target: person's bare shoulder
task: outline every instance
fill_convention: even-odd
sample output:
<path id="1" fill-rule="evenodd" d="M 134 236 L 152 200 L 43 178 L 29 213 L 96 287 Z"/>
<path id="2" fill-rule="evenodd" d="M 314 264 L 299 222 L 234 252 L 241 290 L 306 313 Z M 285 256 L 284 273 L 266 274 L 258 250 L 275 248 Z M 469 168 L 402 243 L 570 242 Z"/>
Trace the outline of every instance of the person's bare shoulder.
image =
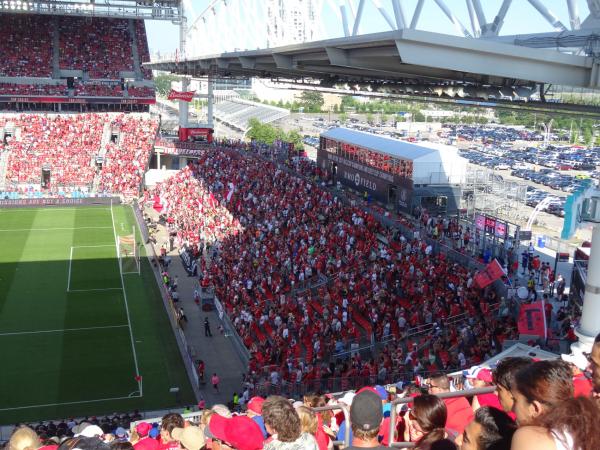
<path id="1" fill-rule="evenodd" d="M 554 440 L 546 428 L 533 426 L 525 426 L 518 429 L 515 433 L 512 440 L 511 450 L 556 450 Z"/>

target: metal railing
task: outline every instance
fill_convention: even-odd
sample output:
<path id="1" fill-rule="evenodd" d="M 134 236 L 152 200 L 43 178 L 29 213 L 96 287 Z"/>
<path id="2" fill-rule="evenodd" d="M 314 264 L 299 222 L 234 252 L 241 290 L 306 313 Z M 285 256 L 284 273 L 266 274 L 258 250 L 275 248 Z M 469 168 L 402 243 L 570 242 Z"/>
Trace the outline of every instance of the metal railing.
<path id="1" fill-rule="evenodd" d="M 391 407 L 389 435 L 389 441 L 388 446 L 398 448 L 414 448 L 416 443 L 400 441 L 395 442 L 396 422 L 398 414 L 396 409 L 396 405 L 411 403 L 414 400 L 412 396 L 394 400 L 391 403 Z M 434 395 L 442 399 L 449 398 L 464 397 L 492 393 L 496 391 L 496 387 L 487 387 L 483 388 L 480 388 L 435 394 Z"/>
<path id="2" fill-rule="evenodd" d="M 336 405 L 331 405 L 320 407 L 311 408 L 313 412 L 320 412 L 332 410 L 342 410 L 346 424 L 350 424 L 350 419 L 349 408 L 344 405 L 338 404 Z M 344 440 L 342 441 L 337 440 L 333 441 L 333 445 L 344 445 L 345 448 L 351 445 L 350 438 L 350 426 L 345 427 Z"/>

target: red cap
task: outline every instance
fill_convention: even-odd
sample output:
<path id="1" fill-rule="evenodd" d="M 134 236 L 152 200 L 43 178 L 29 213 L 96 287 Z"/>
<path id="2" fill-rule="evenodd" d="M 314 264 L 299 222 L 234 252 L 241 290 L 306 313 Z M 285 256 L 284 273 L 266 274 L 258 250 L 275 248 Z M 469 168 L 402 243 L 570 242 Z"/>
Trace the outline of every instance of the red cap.
<path id="1" fill-rule="evenodd" d="M 374 393 L 379 396 L 379 394 L 375 388 L 370 386 L 367 386 L 362 388 L 356 392 L 356 395 L 360 394 L 362 392 L 366 391 L 370 391 Z"/>
<path id="2" fill-rule="evenodd" d="M 148 433 L 152 427 L 149 423 L 145 422 L 141 422 L 136 426 L 136 430 L 137 434 L 141 437 L 145 437 Z"/>
<path id="3" fill-rule="evenodd" d="M 265 400 L 261 397 L 260 396 L 256 396 L 251 398 L 247 406 L 247 409 L 259 415 L 263 414 L 262 413 L 262 407 Z"/>
<path id="4" fill-rule="evenodd" d="M 209 423 L 205 430 L 205 434 L 209 437 L 223 441 L 233 448 L 239 450 L 261 450 L 263 447 L 263 435 L 261 429 L 255 421 L 246 416 L 235 416 L 231 418 L 226 418 L 217 414 L 213 414 L 210 419 Z"/>

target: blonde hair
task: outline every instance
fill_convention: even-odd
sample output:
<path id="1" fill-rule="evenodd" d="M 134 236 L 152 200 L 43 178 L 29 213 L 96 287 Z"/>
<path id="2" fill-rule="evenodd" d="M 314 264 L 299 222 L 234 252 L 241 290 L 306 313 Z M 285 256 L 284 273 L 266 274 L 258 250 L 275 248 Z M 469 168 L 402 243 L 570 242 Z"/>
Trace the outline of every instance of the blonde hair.
<path id="1" fill-rule="evenodd" d="M 214 411 L 210 410 L 204 410 L 200 418 L 200 424 L 205 426 L 208 425 L 209 422 L 211 417 L 214 413 Z"/>
<path id="2" fill-rule="evenodd" d="M 318 420 L 314 412 L 309 408 L 305 406 L 299 406 L 296 410 L 300 418 L 302 432 L 307 432 L 315 436 L 318 426 Z"/>
<path id="3" fill-rule="evenodd" d="M 22 426 L 15 430 L 12 435 L 10 439 L 6 448 L 8 450 L 36 450 L 43 445 L 42 444 L 36 432 L 32 429 L 26 426 Z"/>

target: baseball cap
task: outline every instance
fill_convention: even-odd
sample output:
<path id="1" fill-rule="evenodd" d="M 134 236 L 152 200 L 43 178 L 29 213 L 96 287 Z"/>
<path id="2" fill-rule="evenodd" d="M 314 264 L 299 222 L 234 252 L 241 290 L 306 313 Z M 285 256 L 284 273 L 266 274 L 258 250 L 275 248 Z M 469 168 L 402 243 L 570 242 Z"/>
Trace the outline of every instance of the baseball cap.
<path id="1" fill-rule="evenodd" d="M 88 425 L 77 435 L 79 436 L 88 437 L 103 436 L 104 432 L 99 426 L 95 425 Z"/>
<path id="2" fill-rule="evenodd" d="M 72 428 L 72 431 L 74 436 L 78 436 L 86 427 L 92 425 L 88 422 L 86 422 L 84 421 L 77 425 Z"/>
<path id="3" fill-rule="evenodd" d="M 160 434 L 160 430 L 158 427 L 154 427 L 149 431 L 148 435 L 151 439 L 152 438 L 156 439 Z"/>
<path id="4" fill-rule="evenodd" d="M 467 379 L 475 379 L 483 381 L 487 383 L 492 383 L 493 379 L 492 378 L 492 373 L 490 369 L 482 367 L 474 366 L 471 369 L 467 370 L 464 374 Z"/>
<path id="5" fill-rule="evenodd" d="M 216 414 L 212 414 L 209 423 L 205 428 L 205 436 L 226 442 L 231 447 L 238 450 L 260 450 L 263 446 L 263 434 L 258 424 L 253 420 L 246 416 L 235 416 L 228 418 Z"/>
<path id="6" fill-rule="evenodd" d="M 351 405 L 356 394 L 353 392 L 349 392 L 351 391 L 347 392 L 342 397 L 338 399 L 338 403 L 339 402 L 343 403 L 349 406 Z"/>
<path id="7" fill-rule="evenodd" d="M 145 422 L 141 422 L 136 426 L 136 430 L 137 434 L 141 437 L 145 437 L 148 433 L 152 427 L 149 423 Z"/>
<path id="8" fill-rule="evenodd" d="M 261 397 L 260 396 L 256 396 L 251 398 L 249 402 L 248 401 L 247 409 L 259 415 L 263 414 L 262 413 L 262 406 L 265 400 Z"/>
<path id="9" fill-rule="evenodd" d="M 383 418 L 381 398 L 376 393 L 369 389 L 370 390 L 364 390 L 355 396 L 350 409 L 350 419 L 352 426 L 365 431 L 370 431 L 375 429 L 379 429 Z"/>
<path id="10" fill-rule="evenodd" d="M 184 428 L 179 428 L 177 427 L 172 430 L 171 434 L 174 439 L 179 442 L 188 450 L 200 450 L 205 444 L 205 436 L 203 432 L 199 427 L 195 426 L 188 426 Z"/>
<path id="11" fill-rule="evenodd" d="M 115 436 L 122 438 L 126 436 L 127 434 L 126 430 L 122 427 L 118 427 L 115 431 Z"/>
<path id="12" fill-rule="evenodd" d="M 386 390 L 383 386 L 380 385 L 376 385 L 374 388 L 382 400 L 387 400 L 388 398 L 388 394 Z"/>

